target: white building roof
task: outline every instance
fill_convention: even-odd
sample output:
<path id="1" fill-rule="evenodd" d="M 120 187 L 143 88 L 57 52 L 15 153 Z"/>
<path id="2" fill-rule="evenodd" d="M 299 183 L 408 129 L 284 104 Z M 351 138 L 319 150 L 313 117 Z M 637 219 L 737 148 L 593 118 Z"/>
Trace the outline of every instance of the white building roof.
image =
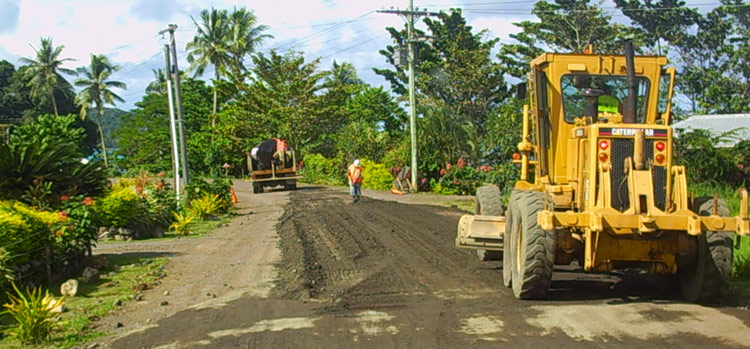
<path id="1" fill-rule="evenodd" d="M 675 123 L 672 126 L 677 136 L 681 133 L 701 129 L 710 131 L 712 135 L 717 136 L 735 130 L 735 134 L 727 141 L 716 145 L 719 147 L 729 147 L 733 146 L 741 140 L 750 140 L 750 114 L 722 114 L 718 115 L 696 115 Z"/>

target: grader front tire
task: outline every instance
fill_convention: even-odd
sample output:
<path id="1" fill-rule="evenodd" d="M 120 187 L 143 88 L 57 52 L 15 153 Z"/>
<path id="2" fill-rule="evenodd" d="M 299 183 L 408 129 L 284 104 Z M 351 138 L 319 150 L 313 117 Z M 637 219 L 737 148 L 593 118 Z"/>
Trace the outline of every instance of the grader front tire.
<path id="1" fill-rule="evenodd" d="M 544 193 L 529 191 L 524 191 L 518 196 L 518 200 L 514 203 L 515 209 L 518 213 L 519 227 L 513 232 L 511 241 L 506 240 L 506 244 L 512 244 L 510 257 L 512 264 L 512 287 L 514 295 L 521 299 L 543 299 L 548 297 L 552 277 L 556 246 L 556 231 L 545 231 L 537 223 L 537 214 L 544 209 Z"/>
<path id="2" fill-rule="evenodd" d="M 691 238 L 693 257 L 688 265 L 678 265 L 678 272 L 684 300 L 692 302 L 709 299 L 720 295 L 729 285 L 732 271 L 733 251 L 733 232 L 719 231 L 708 231 L 703 234 Z M 696 213 L 701 216 L 708 216 L 713 214 L 714 208 L 713 198 L 709 197 L 696 198 Z M 717 200 L 717 212 L 719 216 L 730 216 L 730 212 L 724 200 Z"/>
<path id="3" fill-rule="evenodd" d="M 490 185 L 477 188 L 475 206 L 475 215 L 503 216 L 503 210 L 500 191 L 498 187 L 494 185 Z M 502 259 L 503 253 L 500 251 L 490 251 L 482 249 L 477 249 L 477 255 L 480 260 L 485 261 Z"/>
<path id="4" fill-rule="evenodd" d="M 514 191 L 511 194 L 508 207 L 506 211 L 506 227 L 504 236 L 503 253 L 504 256 L 503 261 L 503 284 L 507 287 L 511 287 L 512 283 L 513 256 L 511 247 L 513 244 L 515 233 L 520 227 L 517 221 L 519 214 L 517 210 L 517 202 L 521 193 L 520 191 Z"/>

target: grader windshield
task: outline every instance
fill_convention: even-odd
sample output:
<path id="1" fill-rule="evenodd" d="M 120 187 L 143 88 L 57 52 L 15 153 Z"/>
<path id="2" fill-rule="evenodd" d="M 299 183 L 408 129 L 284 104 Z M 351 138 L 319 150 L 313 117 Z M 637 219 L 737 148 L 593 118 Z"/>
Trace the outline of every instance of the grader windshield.
<path id="1" fill-rule="evenodd" d="M 593 89 L 601 91 L 602 95 L 599 98 L 599 111 L 617 114 L 622 114 L 622 106 L 628 94 L 627 76 L 598 75 L 584 74 L 567 74 L 562 76 L 561 81 L 564 117 L 566 122 L 573 123 L 576 118 L 583 115 L 584 103 L 583 91 L 586 89 Z M 648 78 L 640 76 L 636 78 L 637 89 L 636 102 L 636 117 L 637 123 L 643 123 L 646 117 L 650 84 Z"/>

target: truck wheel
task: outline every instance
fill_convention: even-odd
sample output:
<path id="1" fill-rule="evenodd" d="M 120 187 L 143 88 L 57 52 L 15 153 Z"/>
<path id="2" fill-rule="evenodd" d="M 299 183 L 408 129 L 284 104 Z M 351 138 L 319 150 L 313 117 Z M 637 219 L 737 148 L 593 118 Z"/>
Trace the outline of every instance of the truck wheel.
<path id="1" fill-rule="evenodd" d="M 516 233 L 515 233 L 520 227 L 517 217 L 518 217 L 517 205 L 516 203 L 521 192 L 514 190 L 511 194 L 508 207 L 506 211 L 506 227 L 504 236 L 503 255 L 507 257 L 503 259 L 503 284 L 507 287 L 511 287 L 512 277 L 512 271 L 513 267 L 512 263 L 513 257 L 511 249 Z"/>
<path id="2" fill-rule="evenodd" d="M 498 187 L 494 185 L 490 185 L 477 188 L 475 200 L 475 215 L 480 215 L 503 216 L 503 210 L 500 192 Z M 477 255 L 480 260 L 485 261 L 502 259 L 503 253 L 500 251 L 489 251 L 481 249 L 477 249 Z"/>
<path id="3" fill-rule="evenodd" d="M 731 278 L 733 255 L 733 231 L 708 231 L 698 236 L 690 237 L 690 260 L 684 265 L 678 265 L 678 275 L 684 299 L 691 302 L 713 298 L 719 296 L 723 290 L 727 289 Z M 712 197 L 702 197 L 695 200 L 695 206 L 694 211 L 701 216 L 708 216 L 713 214 L 714 204 Z M 725 201 L 720 198 L 717 203 L 717 214 L 724 217 L 730 216 L 730 212 Z"/>
<path id="4" fill-rule="evenodd" d="M 541 229 L 537 222 L 537 214 L 544 209 L 544 193 L 532 191 L 524 191 L 519 194 L 519 199 L 514 203 L 518 212 L 519 228 L 514 230 L 511 243 L 512 285 L 513 293 L 519 299 L 543 299 L 548 296 L 552 277 L 556 246 L 556 234 L 555 230 L 547 231 Z"/>

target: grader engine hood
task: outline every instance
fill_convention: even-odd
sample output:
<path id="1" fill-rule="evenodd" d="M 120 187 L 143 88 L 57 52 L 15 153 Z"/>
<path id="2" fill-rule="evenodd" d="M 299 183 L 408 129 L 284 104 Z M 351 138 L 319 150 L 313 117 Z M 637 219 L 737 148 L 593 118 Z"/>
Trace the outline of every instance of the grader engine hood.
<path id="1" fill-rule="evenodd" d="M 668 230 L 685 231 L 690 235 L 698 235 L 706 231 L 734 230 L 741 235 L 750 234 L 750 223 L 745 209 L 738 217 L 699 216 L 693 212 L 689 201 L 685 167 L 672 165 L 672 130 L 670 126 L 656 125 L 597 123 L 598 124 L 580 125 L 572 130 L 571 140 L 582 152 L 573 154 L 577 163 L 569 162 L 579 178 L 578 210 L 558 211 L 545 210 L 538 215 L 538 222 L 545 229 L 553 229 L 557 226 L 575 226 L 596 231 L 610 230 L 621 235 L 646 234 Z M 743 192 L 743 207 L 747 207 L 747 193 Z"/>

